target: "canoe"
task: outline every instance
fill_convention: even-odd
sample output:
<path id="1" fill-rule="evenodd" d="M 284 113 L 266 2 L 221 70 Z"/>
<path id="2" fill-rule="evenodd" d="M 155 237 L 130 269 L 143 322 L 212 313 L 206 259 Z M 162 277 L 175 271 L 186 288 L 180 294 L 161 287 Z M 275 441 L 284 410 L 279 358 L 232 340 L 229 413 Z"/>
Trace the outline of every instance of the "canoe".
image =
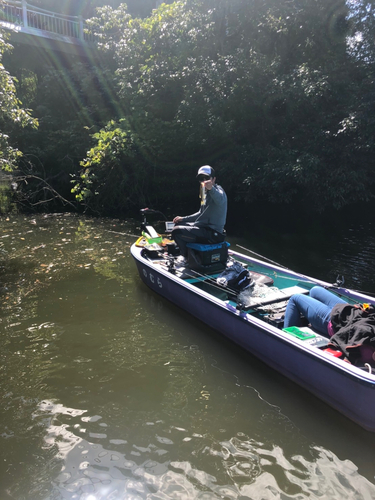
<path id="1" fill-rule="evenodd" d="M 131 254 L 135 260 L 140 278 L 151 290 L 180 307 L 264 362 L 270 367 L 301 386 L 368 431 L 375 432 L 375 368 L 370 366 L 356 366 L 337 356 L 337 351 L 329 346 L 329 339 L 313 331 L 309 326 L 289 331 L 283 331 L 282 313 L 290 296 L 296 293 L 308 293 L 313 286 L 320 285 L 329 289 L 351 303 L 364 303 L 375 304 L 375 299 L 352 290 L 303 275 L 269 262 L 234 251 L 229 247 L 224 261 L 216 247 L 208 253 L 215 256 L 213 261 L 201 266 L 179 264 L 179 257 L 174 255 L 168 244 L 153 243 L 149 245 L 141 239 L 131 246 Z M 242 293 L 218 284 L 218 278 L 235 263 L 239 263 L 248 270 L 257 293 L 252 296 L 246 296 L 246 290 Z"/>

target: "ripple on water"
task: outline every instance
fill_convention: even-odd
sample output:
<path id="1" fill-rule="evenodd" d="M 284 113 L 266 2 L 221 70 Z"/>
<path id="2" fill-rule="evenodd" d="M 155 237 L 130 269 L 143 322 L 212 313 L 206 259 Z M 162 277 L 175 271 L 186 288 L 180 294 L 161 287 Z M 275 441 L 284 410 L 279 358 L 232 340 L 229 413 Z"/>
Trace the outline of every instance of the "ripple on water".
<path id="1" fill-rule="evenodd" d="M 349 460 L 340 460 L 334 453 L 321 447 L 311 446 L 307 448 L 307 453 L 289 456 L 281 446 L 268 446 L 241 433 L 228 440 L 218 442 L 209 435 L 196 437 L 197 445 L 184 449 L 184 436 L 187 429 L 175 435 L 174 442 L 168 439 L 164 444 L 176 446 L 168 454 L 174 458 L 162 462 L 157 459 L 157 451 L 161 441 L 156 433 L 149 434 L 149 447 L 143 447 L 122 439 L 103 440 L 102 445 L 98 440 L 92 441 L 91 436 L 77 439 L 76 435 L 68 430 L 66 425 L 59 426 L 51 425 L 49 429 L 49 445 L 52 434 L 59 449 L 58 456 L 63 458 L 63 471 L 54 481 L 55 488 L 63 496 L 65 491 L 80 497 L 89 491 L 93 495 L 121 495 L 113 498 L 127 498 L 131 495 L 138 495 L 142 498 L 155 499 L 168 498 L 192 499 L 247 498 L 254 500 L 281 498 L 289 499 L 361 499 L 374 498 L 375 486 L 359 474 L 356 466 Z M 100 418 L 79 415 L 79 411 L 60 407 L 62 414 L 99 425 Z M 55 414 L 57 408 L 48 403 L 48 409 Z M 130 459 L 133 449 L 137 449 L 137 458 Z M 206 467 L 208 458 L 212 462 L 209 473 Z M 187 458 L 176 461 L 178 455 Z M 176 428 L 171 428 L 170 433 L 176 432 Z"/>
<path id="2" fill-rule="evenodd" d="M 308 397 L 249 356 L 244 359 L 206 327 L 146 289 L 140 282 L 129 254 L 129 241 L 110 232 L 131 232 L 126 223 L 69 216 L 35 218 L 30 232 L 30 218 L 2 221 L 4 250 L 10 254 L 9 265 L 3 275 L 9 288 L 3 298 L 0 377 L 2 430 L 0 436 L 0 497 L 4 490 L 14 498 L 38 500 L 200 499 L 245 499 L 257 500 L 294 499 L 375 499 L 375 489 L 371 465 L 374 455 L 370 438 L 343 424 L 343 419 Z M 367 273 L 375 276 L 375 248 L 373 236 L 351 232 L 336 249 L 335 256 L 328 266 L 336 272 L 354 277 L 363 286 Z M 328 257 L 315 253 L 317 269 Z M 338 421 L 333 440 L 328 422 Z M 363 476 L 363 462 L 371 463 Z M 304 425 L 306 414 L 312 414 L 308 424 Z M 329 414 L 329 419 L 318 414 L 320 410 Z"/>

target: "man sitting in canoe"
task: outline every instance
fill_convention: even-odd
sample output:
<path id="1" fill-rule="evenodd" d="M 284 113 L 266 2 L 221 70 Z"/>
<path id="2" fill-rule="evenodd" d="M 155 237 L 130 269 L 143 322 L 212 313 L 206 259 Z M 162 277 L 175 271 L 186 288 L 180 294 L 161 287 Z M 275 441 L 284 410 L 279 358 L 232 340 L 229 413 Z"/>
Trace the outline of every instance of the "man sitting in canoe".
<path id="1" fill-rule="evenodd" d="M 225 238 L 224 229 L 227 213 L 227 197 L 225 192 L 222 187 L 216 184 L 216 178 L 214 169 L 207 165 L 199 167 L 197 178 L 200 183 L 201 191 L 200 195 L 201 199 L 201 205 L 199 211 L 193 214 L 184 217 L 180 216 L 176 216 L 173 220 L 175 226 L 172 232 L 172 237 L 178 246 L 184 259 L 187 259 L 187 243 L 198 243 L 211 244 L 223 242 Z"/>

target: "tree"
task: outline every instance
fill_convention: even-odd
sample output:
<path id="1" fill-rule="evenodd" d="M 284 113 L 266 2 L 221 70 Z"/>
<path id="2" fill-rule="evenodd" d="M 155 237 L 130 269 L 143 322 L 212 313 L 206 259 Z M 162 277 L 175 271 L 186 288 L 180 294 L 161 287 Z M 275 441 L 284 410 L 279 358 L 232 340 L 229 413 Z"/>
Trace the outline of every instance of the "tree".
<path id="1" fill-rule="evenodd" d="M 38 75 L 31 70 L 15 68 L 19 76 L 19 91 L 28 101 L 39 121 L 39 130 L 25 130 L 17 136 L 18 143 L 24 154 L 19 166 L 19 173 L 27 179 L 27 184 L 19 184 L 18 197 L 30 207 L 45 204 L 44 209 L 53 210 L 59 208 L 61 199 L 71 199 L 71 179 L 79 169 L 80 162 L 92 145 L 91 136 L 112 118 L 117 118 L 116 114 L 119 109 L 115 100 L 112 80 L 107 78 L 109 70 L 103 65 L 92 65 L 87 62 L 72 61 L 67 67 L 45 65 L 39 69 Z M 46 182 L 54 191 L 53 196 L 46 186 Z M 30 80 L 34 84 L 31 90 Z M 55 196 L 58 191 L 61 197 Z"/>
<path id="2" fill-rule="evenodd" d="M 301 197 L 318 210 L 331 206 L 337 207 L 370 197 L 373 185 L 373 161 L 357 166 L 355 154 L 347 155 L 349 147 L 344 144 L 344 132 L 359 104 L 358 98 L 364 73 L 359 66 L 359 61 L 348 52 L 347 38 L 350 33 L 349 11 L 345 0 L 188 0 L 162 6 L 147 19 L 132 19 L 124 5 L 115 10 L 107 7 L 98 10 L 98 17 L 90 20 L 91 28 L 101 39 L 102 47 L 116 55 L 119 96 L 127 128 L 155 173 L 155 184 L 173 192 L 173 180 L 187 167 L 213 161 L 226 179 L 226 186 L 240 198 L 252 200 L 258 197 L 272 201 L 293 201 Z"/>
<path id="3" fill-rule="evenodd" d="M 38 124 L 37 120 L 31 116 L 30 111 L 22 107 L 22 102 L 17 98 L 15 81 L 3 65 L 2 61 L 4 53 L 11 50 L 11 46 L 7 42 L 7 35 L 0 29 L 0 86 L 1 90 L 0 99 L 0 166 L 2 171 L 12 172 L 17 165 L 18 160 L 22 156 L 22 152 L 11 144 L 14 139 L 14 135 L 16 128 L 29 126 L 36 128 Z"/>
<path id="4" fill-rule="evenodd" d="M 149 191 L 143 193 L 145 199 L 156 202 L 157 193 L 168 191 L 171 204 L 183 195 L 184 183 L 190 182 L 185 174 L 178 177 L 179 191 L 174 190 L 172 182 L 177 182 L 178 170 L 193 165 L 209 151 L 224 147 L 223 143 L 231 140 L 220 117 L 210 115 L 209 99 L 212 89 L 203 81 L 198 92 L 197 82 L 201 80 L 201 67 L 195 63 L 205 61 L 197 48 L 195 20 L 182 3 L 175 3 L 171 5 L 162 5 L 150 18 L 143 20 L 130 18 L 124 5 L 117 10 L 106 7 L 99 11 L 99 17 L 89 21 L 94 32 L 103 42 L 102 47 L 114 52 L 119 66 L 117 73 L 120 101 L 125 114 L 125 124 L 138 147 L 138 163 L 147 173 Z M 95 162 L 89 170 L 84 173 L 84 179 L 90 192 L 97 192 L 100 199 L 100 190 L 96 189 L 95 172 L 109 166 L 106 162 Z M 208 64 L 207 71 L 213 73 L 218 83 L 220 78 L 216 68 L 211 72 Z M 192 40 L 186 34 L 191 29 Z"/>
<path id="5" fill-rule="evenodd" d="M 117 215 L 135 207 L 141 206 L 147 203 L 146 195 L 152 183 L 152 167 L 142 155 L 142 145 L 135 141 L 131 131 L 127 130 L 126 123 L 117 123 L 112 121 L 92 137 L 98 142 L 87 153 L 87 157 L 80 163 L 83 169 L 72 190 L 78 200 L 96 214 L 105 214 Z"/>

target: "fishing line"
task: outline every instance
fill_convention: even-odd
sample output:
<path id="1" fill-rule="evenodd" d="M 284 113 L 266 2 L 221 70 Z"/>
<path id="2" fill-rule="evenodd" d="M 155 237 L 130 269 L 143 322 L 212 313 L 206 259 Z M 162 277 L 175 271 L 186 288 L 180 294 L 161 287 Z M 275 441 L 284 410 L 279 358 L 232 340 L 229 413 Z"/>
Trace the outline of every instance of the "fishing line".
<path id="1" fill-rule="evenodd" d="M 216 279 L 212 277 L 198 272 L 197 270 L 189 269 L 190 273 L 189 277 L 197 279 L 197 283 L 205 283 L 221 292 L 226 292 L 233 295 L 237 299 L 241 293 L 246 292 L 246 288 L 243 290 L 237 290 L 230 287 L 225 287 L 218 285 Z M 266 306 L 270 310 L 274 312 L 280 308 L 280 304 L 274 304 L 272 305 L 267 302 L 267 296 L 262 297 L 258 295 L 254 297 L 258 299 L 258 303 L 254 305 L 251 309 L 263 309 L 263 311 Z M 163 261 L 159 263 L 166 266 L 168 261 Z M 231 300 L 229 296 L 227 300 Z M 236 262 L 232 257 L 231 259 Z"/>
<path id="2" fill-rule="evenodd" d="M 284 420 L 292 425 L 292 427 L 297 429 L 300 431 L 299 427 L 291 419 L 291 418 L 284 414 L 280 406 L 272 403 L 266 399 L 261 395 L 260 391 L 253 386 L 241 383 L 239 375 L 223 369 L 219 367 L 216 359 L 213 359 L 211 363 L 211 367 L 226 375 L 232 376 L 235 380 L 235 385 L 242 389 L 249 389 L 255 393 L 259 400 L 266 404 L 270 408 L 275 411 L 276 414 Z"/>
<path id="3" fill-rule="evenodd" d="M 130 236 L 135 238 L 139 238 L 139 235 L 135 235 L 135 234 L 119 232 L 111 230 L 105 229 L 103 229 L 107 232 L 110 232 L 116 234 L 124 236 Z"/>
<path id="4" fill-rule="evenodd" d="M 274 264 L 287 270 L 292 270 L 285 266 L 274 261 L 255 252 L 242 246 L 238 244 L 235 245 L 242 249 L 257 256 Z"/>
<path id="5" fill-rule="evenodd" d="M 223 292 L 227 291 L 235 295 L 237 295 L 238 291 L 230 288 L 228 287 L 222 287 L 217 284 L 216 279 L 206 275 L 202 274 L 197 271 L 193 270 L 189 270 L 194 272 L 195 273 L 190 277 L 195 278 L 196 278 L 199 283 L 207 283 L 214 288 L 218 290 Z M 201 279 L 198 278 L 203 278 Z"/>
<path id="6" fill-rule="evenodd" d="M 191 277 L 196 278 L 198 283 L 206 283 L 213 288 L 221 292 L 227 292 L 237 297 L 241 292 L 238 291 L 229 287 L 222 287 L 217 284 L 216 279 L 201 273 L 195 270 L 189 270 L 192 272 Z M 240 245 L 235 245 L 240 248 L 266 260 L 284 269 L 290 271 L 294 272 L 285 266 L 284 266 Z M 266 306 L 273 310 L 268 303 L 261 300 L 261 297 L 258 297 L 259 303 L 253 307 L 257 309 L 261 309 Z M 336 290 L 337 285 L 333 284 L 329 284 L 325 288 L 334 290 L 337 295 L 347 297 Z M 289 280 L 297 282 L 300 281 L 300 277 L 292 277 L 282 276 L 282 279 Z M 317 284 L 315 281 L 311 281 L 309 278 L 302 274 L 299 275 L 304 279 L 306 283 Z M 277 277 L 277 273 L 274 272 L 270 274 L 262 273 L 269 276 Z M 366 293 L 369 295 L 374 295 L 367 292 L 361 292 L 354 290 L 355 292 L 362 293 Z M 355 299 L 354 298 L 354 302 L 360 303 L 361 302 Z M 117 234 L 122 234 L 118 233 L 114 232 Z M 230 300 L 230 297 L 227 298 Z"/>
<path id="7" fill-rule="evenodd" d="M 290 271 L 294 272 L 289 268 L 272 260 L 257 253 L 240 245 L 236 244 L 238 247 L 263 259 L 264 259 L 284 269 Z M 337 294 L 341 296 L 348 297 L 345 295 L 341 294 L 336 290 L 337 286 L 338 285 L 333 284 L 330 284 L 324 288 L 334 289 Z M 375 294 L 372 292 L 361 291 L 352 289 L 353 292 L 369 295 L 375 298 Z M 305 278 L 308 283 L 317 283 L 313 281 L 312 281 L 302 274 L 299 275 Z M 298 281 L 298 278 L 284 277 L 283 275 L 283 279 L 288 279 Z M 354 300 L 359 303 L 358 300 Z"/>
<path id="8" fill-rule="evenodd" d="M 189 278 L 194 278 L 196 279 L 198 283 L 206 283 L 213 287 L 222 292 L 229 292 L 233 294 L 233 295 L 237 295 L 239 293 L 238 290 L 232 289 L 229 287 L 222 287 L 217 284 L 216 279 L 210 276 L 200 273 L 197 271 L 193 269 L 188 269 L 192 273 Z M 163 261 L 159 263 L 167 265 L 168 264 L 168 260 Z"/>
<path id="9" fill-rule="evenodd" d="M 244 250 L 270 262 L 273 264 L 278 266 L 288 271 L 294 272 L 293 270 L 287 267 L 257 253 L 240 245 L 237 244 L 235 245 Z M 305 282 L 315 284 L 317 283 L 306 276 L 304 274 L 298 273 L 300 277 L 304 278 Z M 283 279 L 295 281 L 301 280 L 297 277 L 292 277 L 282 276 Z M 277 277 L 277 273 L 274 273 L 275 277 Z M 333 286 L 335 285 L 330 285 Z"/>
<path id="10" fill-rule="evenodd" d="M 196 278 L 198 283 L 206 283 L 212 287 L 222 292 L 227 292 L 237 298 L 242 292 L 246 292 L 246 289 L 241 291 L 227 287 L 223 287 L 217 284 L 216 279 L 200 273 L 195 270 L 190 270 L 195 274 L 189 275 L 193 278 Z M 267 302 L 267 297 L 263 297 L 263 301 L 261 296 L 254 296 L 260 301 L 250 309 L 261 309 L 267 307 L 273 311 L 280 309 L 280 305 L 276 304 L 272 305 Z M 227 298 L 230 300 L 230 297 Z"/>

